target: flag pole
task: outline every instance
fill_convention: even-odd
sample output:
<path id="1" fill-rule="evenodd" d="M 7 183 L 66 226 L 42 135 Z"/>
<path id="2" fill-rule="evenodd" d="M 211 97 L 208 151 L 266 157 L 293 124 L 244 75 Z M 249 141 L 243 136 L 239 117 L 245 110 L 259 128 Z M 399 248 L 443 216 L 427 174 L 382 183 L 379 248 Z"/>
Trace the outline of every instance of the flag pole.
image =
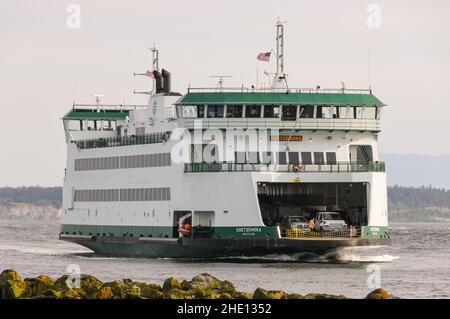
<path id="1" fill-rule="evenodd" d="M 257 59 L 256 61 L 256 88 L 260 87 L 259 86 L 259 64 Z"/>

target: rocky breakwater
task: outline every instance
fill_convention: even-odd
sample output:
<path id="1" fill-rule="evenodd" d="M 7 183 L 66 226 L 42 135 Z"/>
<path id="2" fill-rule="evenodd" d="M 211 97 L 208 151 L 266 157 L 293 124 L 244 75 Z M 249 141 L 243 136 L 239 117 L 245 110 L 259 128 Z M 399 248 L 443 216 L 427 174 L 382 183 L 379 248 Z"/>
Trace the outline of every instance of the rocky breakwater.
<path id="1" fill-rule="evenodd" d="M 348 299 L 343 295 L 333 295 L 313 293 L 302 295 L 258 288 L 252 293 L 238 292 L 232 282 L 226 280 L 222 281 L 215 277 L 205 273 L 194 277 L 189 281 L 185 280 L 181 281 L 174 277 L 166 279 L 162 285 L 137 282 L 130 279 L 125 279 L 108 282 L 103 282 L 90 275 L 82 275 L 74 280 L 66 275 L 55 280 L 46 275 L 41 275 L 34 278 L 23 278 L 13 270 L 5 270 L 0 275 L 0 299 L 23 299 L 28 298 L 49 299 Z M 366 299 L 390 299 L 395 298 L 383 289 L 377 289 L 367 295 Z"/>

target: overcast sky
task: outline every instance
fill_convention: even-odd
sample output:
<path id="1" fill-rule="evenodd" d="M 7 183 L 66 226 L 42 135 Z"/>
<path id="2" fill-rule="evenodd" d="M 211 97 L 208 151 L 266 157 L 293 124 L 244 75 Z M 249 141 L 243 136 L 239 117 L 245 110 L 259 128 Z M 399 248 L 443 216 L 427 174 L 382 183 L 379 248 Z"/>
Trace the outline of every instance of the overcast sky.
<path id="1" fill-rule="evenodd" d="M 209 75 L 226 74 L 234 76 L 225 83 L 235 86 L 256 84 L 256 54 L 275 49 L 275 24 L 278 16 L 287 21 L 285 29 L 285 65 L 290 87 L 338 87 L 343 80 L 347 87 L 365 88 L 372 84 L 375 95 L 388 105 L 383 115 L 380 149 L 384 153 L 412 153 L 436 155 L 450 152 L 450 0 L 417 1 L 405 0 L 364 1 L 360 0 L 272 1 L 155 0 L 151 1 L 35 1 L 0 1 L 0 86 L 1 128 L 0 185 L 62 185 L 66 152 L 61 118 L 71 107 L 72 102 L 93 102 L 92 93 L 105 94 L 104 103 L 146 103 L 146 96 L 133 96 L 132 90 L 146 90 L 151 85 L 147 79 L 132 76 L 132 72 L 145 72 L 150 66 L 150 53 L 145 49 L 155 41 L 160 51 L 160 65 L 172 72 L 174 89 L 183 94 L 189 83 L 193 86 L 216 85 Z M 73 2 L 81 7 L 80 28 L 69 28 L 67 8 Z M 380 28 L 369 28 L 367 7 L 375 3 L 381 10 Z M 261 71 L 270 65 L 261 63 Z"/>

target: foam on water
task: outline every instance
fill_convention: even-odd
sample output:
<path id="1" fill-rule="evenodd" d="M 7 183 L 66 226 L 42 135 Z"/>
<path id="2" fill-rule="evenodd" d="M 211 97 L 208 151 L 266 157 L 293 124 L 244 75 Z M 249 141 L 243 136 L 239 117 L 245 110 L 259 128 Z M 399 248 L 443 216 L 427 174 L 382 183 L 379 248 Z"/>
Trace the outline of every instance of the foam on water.
<path id="1" fill-rule="evenodd" d="M 0 251 L 15 251 L 23 253 L 31 254 L 46 255 L 66 255 L 82 253 L 91 252 L 90 250 L 86 250 L 81 247 L 78 249 L 68 249 L 68 247 L 59 247 L 51 246 L 53 247 L 48 247 L 33 245 L 24 245 L 4 244 L 0 244 Z"/>

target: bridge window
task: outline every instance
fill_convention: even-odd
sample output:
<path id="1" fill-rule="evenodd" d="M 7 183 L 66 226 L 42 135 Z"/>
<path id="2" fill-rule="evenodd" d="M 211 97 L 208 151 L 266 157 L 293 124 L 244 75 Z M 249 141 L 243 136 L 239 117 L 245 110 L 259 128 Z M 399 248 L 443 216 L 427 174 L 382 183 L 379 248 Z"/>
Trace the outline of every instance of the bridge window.
<path id="1" fill-rule="evenodd" d="M 196 118 L 197 116 L 197 106 L 191 105 L 183 105 L 185 106 L 181 106 L 181 116 L 184 118 Z"/>
<path id="2" fill-rule="evenodd" d="M 227 105 L 226 112 L 226 117 L 229 118 L 242 118 L 243 114 L 243 106 L 241 105 Z"/>
<path id="3" fill-rule="evenodd" d="M 81 120 L 70 120 L 72 121 L 68 121 L 68 130 L 71 131 L 77 131 L 82 130 L 83 125 Z"/>
<path id="4" fill-rule="evenodd" d="M 342 106 L 338 108 L 339 114 L 339 118 L 344 119 L 350 119 L 354 118 L 353 112 L 352 108 L 346 106 Z"/>
<path id="5" fill-rule="evenodd" d="M 296 120 L 297 112 L 297 106 L 295 105 L 283 105 L 282 108 L 282 119 L 285 120 Z"/>
<path id="6" fill-rule="evenodd" d="M 363 107 L 355 107 L 355 118 L 358 119 L 362 119 L 363 117 Z"/>
<path id="7" fill-rule="evenodd" d="M 207 117 L 210 118 L 223 118 L 224 116 L 224 105 L 208 105 L 207 110 Z"/>
<path id="8" fill-rule="evenodd" d="M 376 119 L 376 107 L 365 107 L 364 110 L 363 118 L 368 119 Z"/>
<path id="9" fill-rule="evenodd" d="M 300 118 L 313 118 L 314 116 L 314 106 L 312 105 L 306 105 L 304 106 L 300 106 Z"/>
<path id="10" fill-rule="evenodd" d="M 259 105 L 247 105 L 246 108 L 246 117 L 249 118 L 260 118 L 261 116 L 261 106 Z"/>
<path id="11" fill-rule="evenodd" d="M 264 118 L 279 118 L 280 112 L 280 107 L 277 105 L 265 105 L 264 108 Z"/>
<path id="12" fill-rule="evenodd" d="M 331 116 L 330 107 L 324 106 L 317 106 L 317 118 L 331 118 Z"/>
<path id="13" fill-rule="evenodd" d="M 197 105 L 197 117 L 200 118 L 204 118 L 205 116 L 205 105 Z"/>

